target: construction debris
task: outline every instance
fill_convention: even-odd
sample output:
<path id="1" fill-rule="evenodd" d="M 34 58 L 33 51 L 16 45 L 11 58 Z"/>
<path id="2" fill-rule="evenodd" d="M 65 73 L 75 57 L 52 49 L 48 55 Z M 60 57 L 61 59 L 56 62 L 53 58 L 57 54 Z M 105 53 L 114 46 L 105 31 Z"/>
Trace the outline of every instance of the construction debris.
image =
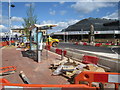
<path id="1" fill-rule="evenodd" d="M 68 58 L 67 60 L 65 59 L 61 61 L 57 62 L 53 62 L 55 63 L 51 64 L 51 67 L 53 71 L 53 73 L 51 74 L 56 75 L 60 75 L 61 74 L 66 76 L 70 78 L 74 76 L 74 75 L 78 75 L 79 74 L 83 71 L 89 71 L 100 72 L 104 72 L 106 71 L 102 68 L 97 66 L 98 65 L 92 64 L 84 64 L 82 63 Z"/>
<path id="2" fill-rule="evenodd" d="M 16 67 L 12 66 L 7 66 L 9 67 L 0 67 L 0 76 L 2 76 L 12 74 L 16 72 Z"/>
<path id="3" fill-rule="evenodd" d="M 25 74 L 24 75 L 23 70 L 22 72 L 21 70 L 19 75 L 22 79 L 25 84 L 31 84 L 29 80 Z"/>

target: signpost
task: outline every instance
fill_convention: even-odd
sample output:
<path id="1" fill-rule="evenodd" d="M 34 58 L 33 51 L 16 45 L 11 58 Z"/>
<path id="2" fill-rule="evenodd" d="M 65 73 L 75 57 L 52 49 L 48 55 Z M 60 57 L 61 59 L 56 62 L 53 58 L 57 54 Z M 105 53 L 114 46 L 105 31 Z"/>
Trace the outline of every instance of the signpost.
<path id="1" fill-rule="evenodd" d="M 30 27 L 30 50 L 35 50 L 36 51 L 37 61 L 38 63 L 42 61 L 42 57 L 41 59 L 42 54 L 43 46 L 42 48 L 43 42 L 43 32 L 41 30 L 53 29 L 51 28 L 56 26 L 57 25 L 48 24 L 42 25 L 38 25 L 36 24 Z"/>

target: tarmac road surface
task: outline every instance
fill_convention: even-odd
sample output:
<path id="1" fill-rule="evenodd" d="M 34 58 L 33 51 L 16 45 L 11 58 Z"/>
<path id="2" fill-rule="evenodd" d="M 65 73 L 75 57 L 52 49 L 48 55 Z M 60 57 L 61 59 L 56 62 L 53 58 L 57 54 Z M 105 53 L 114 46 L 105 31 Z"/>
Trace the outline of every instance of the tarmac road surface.
<path id="1" fill-rule="evenodd" d="M 62 49 L 69 48 L 74 49 L 83 50 L 95 52 L 101 52 L 115 54 L 120 54 L 120 48 L 115 48 L 101 47 L 89 46 L 75 45 L 72 43 L 66 43 L 60 42 L 58 46 L 58 48 L 64 48 Z"/>

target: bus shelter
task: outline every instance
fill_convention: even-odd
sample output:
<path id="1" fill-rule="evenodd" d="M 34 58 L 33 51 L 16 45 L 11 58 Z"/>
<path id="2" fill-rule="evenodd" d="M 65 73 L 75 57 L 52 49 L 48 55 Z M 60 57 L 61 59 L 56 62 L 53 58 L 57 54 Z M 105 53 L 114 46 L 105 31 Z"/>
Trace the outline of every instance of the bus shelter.
<path id="1" fill-rule="evenodd" d="M 35 24 L 29 28 L 30 32 L 30 39 L 29 37 L 30 41 L 30 50 L 32 50 L 36 51 L 37 58 L 37 62 L 41 62 L 41 56 L 43 48 L 43 34 L 42 30 L 45 30 L 52 29 L 52 27 L 58 26 L 54 24 L 55 25 L 51 24 L 47 24 L 41 25 Z M 46 30 L 46 32 L 47 32 L 47 31 Z"/>

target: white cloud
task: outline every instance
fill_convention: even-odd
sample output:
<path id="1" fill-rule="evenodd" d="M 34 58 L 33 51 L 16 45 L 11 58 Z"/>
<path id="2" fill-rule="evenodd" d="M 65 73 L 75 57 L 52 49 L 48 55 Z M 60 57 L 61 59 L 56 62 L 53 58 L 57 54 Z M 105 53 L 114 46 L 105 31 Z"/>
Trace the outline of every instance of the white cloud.
<path id="1" fill-rule="evenodd" d="M 0 15 L 0 24 L 8 24 L 8 16 L 4 16 Z"/>
<path id="2" fill-rule="evenodd" d="M 118 19 L 118 11 L 117 11 L 113 12 L 113 13 L 103 17 L 103 18 L 110 19 Z"/>
<path id="3" fill-rule="evenodd" d="M 76 11 L 85 13 L 89 13 L 95 10 L 98 10 L 99 8 L 112 7 L 114 6 L 114 4 L 106 2 L 96 2 L 89 0 L 88 1 L 90 2 L 76 2 L 76 3 L 71 5 L 71 8 L 74 8 Z"/>
<path id="4" fill-rule="evenodd" d="M 44 21 L 40 24 L 57 24 L 57 27 L 54 27 L 52 31 L 51 29 L 49 33 L 60 31 L 63 29 L 67 28 L 68 26 L 74 24 L 78 22 L 80 20 L 75 19 L 77 20 L 69 20 L 65 22 L 61 21 L 63 22 L 56 22 L 52 20 Z"/>
<path id="5" fill-rule="evenodd" d="M 61 10 L 63 11 L 60 11 L 61 16 L 62 15 L 66 14 L 67 11 L 65 10 Z"/>
<path id="6" fill-rule="evenodd" d="M 9 29 L 3 25 L 0 25 L 0 30 L 7 29 Z"/>
<path id="7" fill-rule="evenodd" d="M 46 20 L 48 21 L 44 21 L 40 24 L 55 24 L 55 21 L 51 20 Z"/>
<path id="8" fill-rule="evenodd" d="M 34 8 L 35 4 L 36 3 L 26 3 L 25 5 L 26 7 L 30 7 L 31 4 Z"/>
<path id="9" fill-rule="evenodd" d="M 23 26 L 14 25 L 13 24 L 12 29 L 23 28 Z"/>
<path id="10" fill-rule="evenodd" d="M 70 25 L 72 25 L 78 22 L 79 21 L 81 20 L 76 19 L 74 20 L 69 20 L 68 23 Z"/>
<path id="11" fill-rule="evenodd" d="M 0 25 L 0 32 L 8 32 L 9 30 L 9 28 L 3 25 Z"/>
<path id="12" fill-rule="evenodd" d="M 56 13 L 56 11 L 54 10 L 50 10 L 50 12 L 48 12 L 52 15 L 55 15 Z"/>
<path id="13" fill-rule="evenodd" d="M 9 22 L 8 16 L 1 16 L 0 14 L 0 23 L 3 24 L 8 24 Z M 23 18 L 19 17 L 12 16 L 14 17 L 11 18 L 11 22 L 23 22 L 24 21 Z"/>
<path id="14" fill-rule="evenodd" d="M 64 1 L 60 1 L 60 4 L 64 4 L 66 2 Z"/>
<path id="15" fill-rule="evenodd" d="M 57 4 L 52 5 L 55 7 L 57 7 Z"/>
<path id="16" fill-rule="evenodd" d="M 17 17 L 13 16 L 11 19 L 11 21 L 16 22 L 23 22 L 24 21 L 23 18 L 19 17 Z"/>

